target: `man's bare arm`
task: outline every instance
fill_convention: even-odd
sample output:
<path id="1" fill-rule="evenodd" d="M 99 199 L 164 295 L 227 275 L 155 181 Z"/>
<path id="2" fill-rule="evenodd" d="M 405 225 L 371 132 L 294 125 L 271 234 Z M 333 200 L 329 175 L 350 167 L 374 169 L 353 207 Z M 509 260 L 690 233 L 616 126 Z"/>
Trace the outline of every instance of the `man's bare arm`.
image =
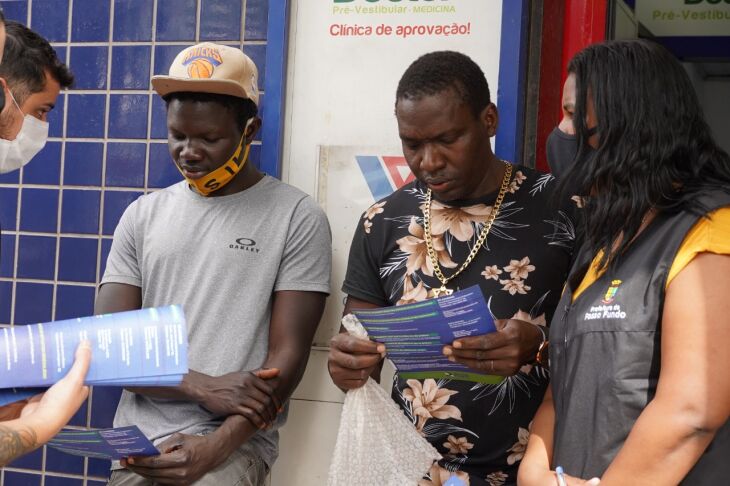
<path id="1" fill-rule="evenodd" d="M 11 420 L 0 422 L 0 467 L 48 442 L 68 421 L 86 399 L 88 395 L 88 387 L 84 386 L 84 382 L 90 363 L 92 351 L 89 344 L 86 340 L 77 349 L 74 363 L 66 376 L 59 381 L 42 394 L 34 397 L 25 403 L 19 417 Z"/>
<path id="2" fill-rule="evenodd" d="M 21 420 L 15 420 L 8 422 L 0 423 L 0 466 L 4 466 L 20 456 L 29 452 L 39 447 L 37 434 L 33 428 L 29 426 L 23 425 Z"/>
<path id="3" fill-rule="evenodd" d="M 180 385 L 172 387 L 127 387 L 128 391 L 155 398 L 182 400 L 197 403 L 216 416 L 223 417 L 235 414 L 241 415 L 251 421 L 256 428 L 264 428 L 275 420 L 281 402 L 276 398 L 272 382 L 266 381 L 279 375 L 278 370 L 242 371 L 229 373 L 215 377 L 190 369 Z M 107 283 L 100 287 L 95 306 L 95 313 L 100 314 L 140 309 L 142 305 L 142 295 L 141 288 L 129 284 Z"/>

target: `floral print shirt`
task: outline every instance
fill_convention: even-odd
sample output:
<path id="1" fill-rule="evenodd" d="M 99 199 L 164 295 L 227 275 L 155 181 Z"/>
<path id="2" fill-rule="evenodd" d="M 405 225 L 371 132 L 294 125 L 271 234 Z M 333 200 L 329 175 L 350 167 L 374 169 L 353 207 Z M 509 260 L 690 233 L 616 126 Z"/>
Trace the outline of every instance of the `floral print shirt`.
<path id="1" fill-rule="evenodd" d="M 444 457 L 419 485 L 441 485 L 454 473 L 471 486 L 515 484 L 517 468 L 526 448 L 531 422 L 549 382 L 548 371 L 538 366 L 525 365 L 519 373 L 495 385 L 441 379 L 409 380 L 394 378 L 393 397 L 417 429 Z M 553 176 L 515 165 L 508 191 L 484 245 L 470 265 L 446 286 L 455 290 L 479 284 L 497 319 L 517 318 L 542 326 L 549 322 L 559 299 L 568 270 L 575 240 L 575 231 L 572 219 L 573 203 L 558 206 L 554 193 L 556 182 Z M 418 181 L 414 181 L 370 207 L 362 216 L 352 242 L 343 291 L 352 297 L 383 306 L 411 303 L 432 297 L 431 289 L 440 287 L 426 249 L 423 220 L 426 187 Z M 466 260 L 493 208 L 497 195 L 496 191 L 477 200 L 444 202 L 434 199 L 431 206 L 433 246 L 443 273 L 448 277 Z"/>

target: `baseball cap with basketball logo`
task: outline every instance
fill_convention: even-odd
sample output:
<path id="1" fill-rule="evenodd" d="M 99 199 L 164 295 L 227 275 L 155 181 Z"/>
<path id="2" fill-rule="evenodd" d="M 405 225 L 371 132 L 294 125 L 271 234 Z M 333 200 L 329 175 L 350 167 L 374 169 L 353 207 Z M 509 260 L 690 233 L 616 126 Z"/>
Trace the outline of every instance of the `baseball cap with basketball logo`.
<path id="1" fill-rule="evenodd" d="M 161 96 L 176 92 L 197 92 L 221 94 L 250 99 L 258 106 L 259 98 L 257 69 L 253 61 L 239 49 L 227 46 L 206 42 L 186 48 L 178 54 L 169 69 L 169 75 L 157 75 L 152 77 L 151 82 L 154 89 Z"/>

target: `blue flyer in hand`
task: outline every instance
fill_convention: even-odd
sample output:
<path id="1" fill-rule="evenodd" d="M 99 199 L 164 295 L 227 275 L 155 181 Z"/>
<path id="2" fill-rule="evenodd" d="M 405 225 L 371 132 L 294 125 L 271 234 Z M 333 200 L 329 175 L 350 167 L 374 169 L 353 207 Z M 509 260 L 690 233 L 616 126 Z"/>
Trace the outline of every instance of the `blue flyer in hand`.
<path id="1" fill-rule="evenodd" d="M 479 286 L 476 285 L 446 296 L 405 305 L 365 310 L 353 310 L 353 314 L 357 317 L 367 331 L 370 339 L 385 344 L 387 356 L 393 363 L 402 378 L 424 379 L 429 378 L 444 378 L 485 383 L 499 383 L 504 377 L 482 374 L 457 363 L 450 362 L 442 352 L 444 345 L 449 345 L 457 338 L 481 335 L 496 331 L 493 316 Z"/>
<path id="2" fill-rule="evenodd" d="M 150 456 L 159 455 L 160 453 L 148 438 L 135 426 L 96 430 L 63 430 L 48 442 L 48 446 L 68 454 L 95 458 L 117 460 L 133 456 Z"/>
<path id="3" fill-rule="evenodd" d="M 72 366 L 76 349 L 81 340 L 87 339 L 91 342 L 92 358 L 86 381 L 88 385 L 126 386 L 139 385 L 172 386 L 180 383 L 183 375 L 188 372 L 187 359 L 187 333 L 184 315 L 181 306 L 167 306 L 31 325 L 15 326 L 0 330 L 0 389 L 27 387 L 48 387 L 60 380 Z"/>

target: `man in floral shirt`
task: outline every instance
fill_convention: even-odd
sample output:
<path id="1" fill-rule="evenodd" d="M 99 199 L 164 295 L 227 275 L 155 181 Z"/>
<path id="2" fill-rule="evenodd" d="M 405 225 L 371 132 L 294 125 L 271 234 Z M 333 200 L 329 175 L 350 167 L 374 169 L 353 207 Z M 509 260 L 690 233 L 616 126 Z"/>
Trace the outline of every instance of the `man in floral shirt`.
<path id="1" fill-rule="evenodd" d="M 484 373 L 507 377 L 500 383 L 493 385 L 443 379 L 409 380 L 394 378 L 393 397 L 421 434 L 435 446 L 444 457 L 419 484 L 440 486 L 454 473 L 471 486 L 515 484 L 517 468 L 526 448 L 531 420 L 541 401 L 549 381 L 547 369 L 535 364 L 536 354 L 546 338 L 546 324 L 551 318 L 566 278 L 575 237 L 570 215 L 554 205 L 555 178 L 500 160 L 492 153 L 490 139 L 497 130 L 498 116 L 482 71 L 470 58 L 455 52 L 433 52 L 418 59 L 404 72 L 396 94 L 396 114 L 404 155 L 417 179 L 366 210 L 353 238 L 343 290 L 348 294 L 345 310 L 404 304 L 431 298 L 445 288 L 456 290 L 479 284 L 497 319 L 498 332 L 458 340 L 443 350 L 449 358 Z M 343 334 L 333 337 L 328 366 L 334 383 L 345 390 L 361 387 L 370 375 L 378 379 L 385 349 L 382 345 Z M 426 240 L 430 239 L 433 251 L 430 256 Z"/>

